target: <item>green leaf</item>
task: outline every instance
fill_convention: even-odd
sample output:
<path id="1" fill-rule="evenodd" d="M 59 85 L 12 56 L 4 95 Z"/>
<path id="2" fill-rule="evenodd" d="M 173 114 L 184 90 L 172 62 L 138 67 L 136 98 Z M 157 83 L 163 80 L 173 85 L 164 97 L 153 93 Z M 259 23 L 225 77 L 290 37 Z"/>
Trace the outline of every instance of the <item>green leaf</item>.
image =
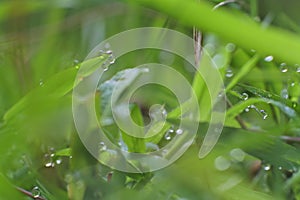
<path id="1" fill-rule="evenodd" d="M 241 79 L 245 76 L 255 67 L 257 62 L 258 62 L 259 57 L 256 53 L 251 59 L 247 61 L 247 63 L 243 65 L 236 75 L 233 77 L 231 81 L 227 86 L 225 90 L 226 93 L 230 90 L 236 85 L 238 84 Z"/>
<path id="2" fill-rule="evenodd" d="M 143 138 L 138 138 L 130 135 L 122 130 L 120 130 L 122 134 L 122 138 L 124 142 L 125 142 L 130 152 L 142 153 L 146 151 L 145 139 Z M 131 110 L 131 115 L 132 119 L 138 126 L 143 127 L 144 123 L 143 124 L 143 119 L 142 114 L 139 108 L 136 104 L 133 104 Z M 144 131 L 141 128 L 142 132 L 138 134 L 140 135 L 144 135 Z"/>
<path id="3" fill-rule="evenodd" d="M 7 123 L 11 120 L 20 116 L 29 106 L 48 98 L 55 98 L 53 99 L 59 98 L 63 96 L 72 90 L 74 86 L 75 86 L 79 83 L 81 79 L 91 74 L 100 66 L 106 62 L 107 56 L 100 56 L 88 60 L 81 63 L 81 68 L 85 69 L 79 72 L 81 74 L 77 74 L 79 70 L 74 67 L 70 68 L 56 74 L 50 78 L 41 86 L 36 88 L 30 92 L 5 113 L 4 118 L 4 122 Z M 75 79 L 77 75 L 81 76 L 79 79 Z"/>
<path id="4" fill-rule="evenodd" d="M 195 26 L 201 30 L 208 32 L 212 32 L 220 36 L 226 40 L 232 42 L 245 49 L 255 49 L 260 55 L 272 55 L 280 60 L 296 63 L 300 63 L 300 58 L 298 54 L 300 50 L 300 37 L 297 35 L 287 31 L 278 28 L 270 27 L 266 28 L 248 18 L 244 15 L 236 12 L 233 13 L 225 9 L 219 9 L 214 12 L 212 6 L 205 1 L 195 1 L 189 0 L 185 1 L 177 0 L 166 0 L 162 1 L 158 0 L 131 0 L 139 4 L 153 8 L 179 20 L 184 24 L 190 26 Z"/>
<path id="5" fill-rule="evenodd" d="M 55 156 L 67 156 L 67 157 L 71 156 L 71 148 L 64 148 L 66 149 L 62 149 L 55 152 Z"/>

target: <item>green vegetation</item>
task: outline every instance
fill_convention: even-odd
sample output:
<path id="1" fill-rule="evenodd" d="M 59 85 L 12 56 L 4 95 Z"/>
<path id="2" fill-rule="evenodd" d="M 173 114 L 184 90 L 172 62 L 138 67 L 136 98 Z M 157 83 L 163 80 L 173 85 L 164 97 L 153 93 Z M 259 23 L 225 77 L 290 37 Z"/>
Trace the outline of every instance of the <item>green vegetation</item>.
<path id="1" fill-rule="evenodd" d="M 108 0 L 16 1 L 0 1 L 0 132 L 0 199 L 75 199 L 166 199 L 170 200 L 223 199 L 300 199 L 300 56 L 300 16 L 297 9 L 299 3 L 294 0 L 282 1 L 252 0 L 222 1 L 218 0 L 128 0 L 124 1 Z M 77 132 L 72 113 L 72 90 L 100 66 L 105 70 L 99 82 L 95 96 L 96 113 L 105 134 L 113 144 L 126 151 L 137 153 L 148 153 L 153 152 L 169 144 L 174 144 L 170 151 L 156 157 L 168 158 L 183 141 L 173 142 L 175 137 L 181 137 L 190 130 L 179 130 L 179 118 L 195 108 L 188 100 L 181 106 L 170 88 L 155 84 L 148 84 L 138 89 L 131 97 L 129 107 L 131 118 L 137 125 L 150 127 L 137 129 L 140 134 L 146 133 L 147 138 L 137 138 L 129 134 L 126 128 L 122 128 L 114 121 L 112 109 L 109 105 L 114 87 L 122 82 L 117 101 L 125 100 L 130 87 L 147 71 L 136 67 L 145 63 L 160 63 L 172 67 L 188 81 L 198 99 L 201 116 L 192 116 L 191 122 L 200 125 L 193 144 L 178 160 L 168 167 L 152 172 L 131 173 L 115 170 L 96 160 L 84 146 Z M 87 59 L 89 52 L 103 40 L 120 32 L 139 27 L 159 27 L 172 29 L 193 37 L 193 33 L 201 36 L 201 44 L 207 54 L 203 53 L 197 67 L 206 72 L 207 77 L 201 77 L 197 71 L 181 57 L 162 50 L 148 49 L 134 51 L 120 57 L 113 63 L 110 51 Z M 212 116 L 210 95 L 221 98 L 226 96 L 226 116 L 222 133 L 215 147 L 206 157 L 200 159 L 198 155 Z M 218 84 L 206 67 L 211 58 L 224 83 L 224 93 L 209 94 L 207 83 Z M 106 163 L 114 162 L 114 150 L 108 148 L 105 143 L 99 142 L 99 159 Z M 179 80 L 162 72 L 156 74 L 176 84 Z M 141 169 L 143 163 L 126 160 L 132 168 Z M 87 67 L 88 70 L 81 71 L 80 77 L 76 79 L 78 71 Z M 201 54 L 196 50 L 196 57 Z"/>

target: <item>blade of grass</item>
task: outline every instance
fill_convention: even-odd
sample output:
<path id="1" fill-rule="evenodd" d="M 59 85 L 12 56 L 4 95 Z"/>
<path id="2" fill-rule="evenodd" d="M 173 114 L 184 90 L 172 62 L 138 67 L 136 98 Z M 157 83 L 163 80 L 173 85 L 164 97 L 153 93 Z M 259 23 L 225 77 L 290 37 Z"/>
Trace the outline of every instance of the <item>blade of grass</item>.
<path id="1" fill-rule="evenodd" d="M 191 26 L 195 26 L 203 31 L 213 32 L 226 40 L 234 43 L 246 49 L 255 49 L 259 54 L 264 55 L 270 54 L 279 59 L 286 62 L 300 63 L 300 58 L 298 54 L 300 50 L 300 37 L 297 35 L 282 29 L 272 27 L 264 28 L 244 15 L 237 13 L 232 14 L 225 9 L 220 9 L 216 11 L 212 11 L 212 6 L 203 1 L 197 2 L 192 1 L 170 0 L 166 0 L 162 1 L 158 0 L 135 0 L 134 2 L 145 6 L 150 7 L 167 14 L 179 20 L 186 25 Z"/>

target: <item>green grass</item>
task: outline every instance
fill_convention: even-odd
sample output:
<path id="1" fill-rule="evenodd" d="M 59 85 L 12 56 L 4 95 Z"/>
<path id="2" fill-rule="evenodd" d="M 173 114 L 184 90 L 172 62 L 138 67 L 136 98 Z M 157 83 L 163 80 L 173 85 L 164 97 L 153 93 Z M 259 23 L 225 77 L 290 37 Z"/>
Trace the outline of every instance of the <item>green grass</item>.
<path id="1" fill-rule="evenodd" d="M 77 0 L 44 2 L 31 0 L 27 1 L 0 1 L 0 190 L 0 199 L 118 199 L 167 199 L 171 200 L 198 199 L 300 199 L 299 169 L 300 165 L 300 57 L 299 14 L 295 10 L 299 2 L 291 0 L 284 6 L 278 1 L 240 0 L 220 6 L 222 1 L 143 0 L 111 1 Z M 139 27 L 161 27 L 173 29 L 192 37 L 193 26 L 202 32 L 202 45 L 208 54 L 203 54 L 199 68 L 207 77 L 202 77 L 180 56 L 154 49 L 147 49 L 131 52 L 117 59 L 102 76 L 95 97 L 95 104 L 98 119 L 106 135 L 113 144 L 134 153 L 150 153 L 169 144 L 173 145 L 168 152 L 156 158 L 168 158 L 184 140 L 174 140 L 179 124 L 179 117 L 195 107 L 187 100 L 181 107 L 170 89 L 153 84 L 140 89 L 131 96 L 129 110 L 133 121 L 140 126 L 152 125 L 149 129 L 139 128 L 139 135 L 146 130 L 148 138 L 134 138 L 126 128 L 120 128 L 113 119 L 109 104 L 116 81 L 121 81 L 123 86 L 118 101 L 124 100 L 128 91 L 142 75 L 136 66 L 146 63 L 160 63 L 170 66 L 187 79 L 199 103 L 200 115 L 188 119 L 199 126 L 194 142 L 184 155 L 168 167 L 153 172 L 129 173 L 113 169 L 96 160 L 88 151 L 80 140 L 74 123 L 72 109 L 72 90 L 110 58 L 106 54 L 85 60 L 89 52 L 103 40 L 120 32 Z M 198 155 L 212 115 L 211 96 L 226 96 L 226 116 L 222 133 L 216 145 L 206 157 L 199 159 Z M 205 82 L 216 85 L 220 83 L 206 66 L 211 65 L 209 58 L 213 60 L 224 84 L 224 94 L 214 90 L 211 95 Z M 114 151 L 101 143 L 98 158 L 107 163 L 115 162 Z M 127 164 L 136 169 L 143 169 L 143 164 L 130 159 Z M 179 80 L 162 72 L 156 74 L 175 83 Z M 162 104 L 148 116 L 153 104 Z M 164 112 L 165 124 L 158 112 Z M 75 79 L 79 70 L 80 78 Z M 155 41 L 160 42 L 160 37 Z"/>

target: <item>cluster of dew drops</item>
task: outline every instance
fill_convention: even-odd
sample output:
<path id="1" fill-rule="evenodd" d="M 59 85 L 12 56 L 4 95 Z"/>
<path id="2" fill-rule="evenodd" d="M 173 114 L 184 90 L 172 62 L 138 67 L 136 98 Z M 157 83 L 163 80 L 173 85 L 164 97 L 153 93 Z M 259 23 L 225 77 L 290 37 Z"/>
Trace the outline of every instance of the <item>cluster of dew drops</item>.
<path id="1" fill-rule="evenodd" d="M 104 49 L 106 50 L 98 50 L 96 53 L 97 57 L 102 58 L 103 58 L 104 60 L 105 56 L 109 56 L 107 58 L 101 66 L 104 71 L 106 71 L 108 70 L 110 65 L 114 64 L 116 59 L 115 58 L 112 50 L 108 49 L 110 48 L 110 44 L 108 43 L 107 42 L 104 46 Z M 80 64 L 79 60 L 75 59 L 73 62 L 73 66 L 74 65 L 76 69 L 78 69 L 80 68 Z"/>
<path id="2" fill-rule="evenodd" d="M 292 68 L 296 73 L 300 73 L 300 66 L 299 64 L 295 64 L 293 68 L 288 66 L 285 62 L 279 64 L 279 69 L 281 72 L 282 73 L 286 73 L 290 71 Z M 288 88 L 291 87 L 295 87 L 296 85 L 297 84 L 293 81 L 291 81 L 290 84 L 286 84 L 284 88 L 282 89 L 280 94 L 282 98 L 287 99 L 289 98 L 289 93 Z M 264 120 L 267 119 L 268 115 L 266 111 L 261 109 L 259 109 L 254 105 L 250 105 L 243 111 L 248 112 L 249 112 L 251 108 L 261 115 Z M 225 77 L 230 78 L 234 76 L 234 74 L 231 68 L 229 67 L 228 66 Z M 264 58 L 264 61 L 268 63 L 273 62 L 274 58 L 272 55 L 269 55 Z M 244 92 L 245 93 L 240 94 L 241 99 L 245 101 L 249 98 L 249 95 L 248 94 Z M 297 106 L 297 104 L 295 103 L 293 103 L 293 107 Z"/>
<path id="3" fill-rule="evenodd" d="M 48 150 L 48 152 L 44 154 L 44 167 L 49 168 L 53 168 L 57 165 L 63 164 L 62 163 L 62 159 L 58 157 L 55 156 L 55 149 L 53 147 L 49 147 Z M 72 158 L 72 156 L 69 157 Z"/>
<path id="4" fill-rule="evenodd" d="M 165 133 L 163 138 L 167 141 L 171 141 L 175 136 L 179 136 L 183 134 L 184 134 L 184 130 L 181 128 L 180 127 L 176 128 L 175 129 L 174 125 L 171 125 L 170 127 Z M 101 141 L 99 144 L 99 151 L 102 152 L 108 151 L 108 148 L 105 142 Z M 167 111 L 162 107 L 158 107 L 160 108 L 156 108 L 154 112 L 161 112 L 159 113 L 155 113 L 157 114 L 161 114 L 161 115 L 166 117 L 167 113 Z M 159 150 L 158 146 L 154 144 L 150 143 L 152 144 L 148 144 L 151 149 Z M 121 148 L 125 142 L 121 141 L 117 143 Z M 123 147 L 123 150 L 128 150 L 125 148 Z M 153 145 L 155 146 L 152 146 Z"/>
<path id="5" fill-rule="evenodd" d="M 249 105 L 245 110 L 245 112 L 249 112 L 251 108 L 252 109 L 254 110 L 262 116 L 263 120 L 267 119 L 268 115 L 266 111 L 262 109 L 258 109 L 255 105 Z M 248 100 L 249 96 L 248 94 L 244 92 L 244 93 L 241 94 L 241 98 L 245 101 Z"/>

